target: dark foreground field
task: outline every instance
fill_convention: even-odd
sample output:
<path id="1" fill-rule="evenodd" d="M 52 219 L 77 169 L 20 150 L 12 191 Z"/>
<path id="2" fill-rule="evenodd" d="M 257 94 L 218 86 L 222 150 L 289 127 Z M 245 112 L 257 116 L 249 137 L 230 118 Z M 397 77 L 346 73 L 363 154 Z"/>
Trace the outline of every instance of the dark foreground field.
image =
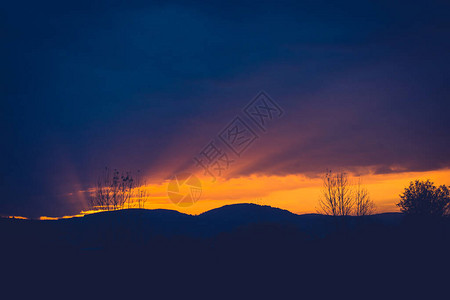
<path id="1" fill-rule="evenodd" d="M 381 214 L 368 217 L 335 218 L 321 215 L 297 215 L 275 208 L 241 204 L 226 206 L 195 217 L 168 210 L 126 210 L 94 214 L 79 218 L 51 221 L 0 219 L 2 273 L 6 279 L 2 281 L 2 290 L 37 295 L 106 296 L 119 296 L 161 299 L 159 295 L 183 297 L 242 298 L 268 297 L 273 299 L 298 298 L 312 292 L 317 296 L 333 295 L 337 296 L 398 295 L 403 299 L 407 294 L 424 295 L 431 299 L 438 296 L 441 289 L 449 284 L 450 228 L 448 220 L 411 220 L 398 213 Z"/>

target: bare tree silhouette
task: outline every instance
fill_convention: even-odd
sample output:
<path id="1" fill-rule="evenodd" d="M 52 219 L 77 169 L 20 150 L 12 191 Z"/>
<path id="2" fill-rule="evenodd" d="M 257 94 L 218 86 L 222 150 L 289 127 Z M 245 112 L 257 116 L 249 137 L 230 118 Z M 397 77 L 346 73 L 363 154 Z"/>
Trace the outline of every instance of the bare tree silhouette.
<path id="1" fill-rule="evenodd" d="M 94 209 L 109 210 L 114 208 L 114 204 L 117 200 L 118 196 L 118 187 L 117 170 L 112 171 L 106 167 L 98 178 L 96 186 L 91 194 L 90 201 L 90 206 Z"/>
<path id="2" fill-rule="evenodd" d="M 339 216 L 346 216 L 354 214 L 355 215 L 360 216 L 373 214 L 375 210 L 375 206 L 372 200 L 370 199 L 369 194 L 366 188 L 361 187 L 361 180 L 355 186 L 349 181 L 348 176 L 345 172 L 334 173 L 328 170 L 323 177 L 323 185 L 322 194 L 319 200 L 319 205 L 318 212 L 326 215 Z"/>
<path id="3" fill-rule="evenodd" d="M 361 178 L 359 178 L 354 190 L 354 214 L 357 216 L 361 216 L 370 215 L 374 213 L 375 211 L 375 206 L 373 201 L 371 200 L 367 189 L 361 186 Z"/>
<path id="4" fill-rule="evenodd" d="M 323 185 L 322 196 L 319 200 L 319 212 L 328 215 L 339 216 L 343 216 L 350 215 L 353 207 L 353 202 L 351 197 L 351 193 L 350 186 L 348 180 L 347 174 L 342 172 L 334 174 L 330 171 L 327 171 L 323 177 Z"/>
<path id="5" fill-rule="evenodd" d="M 120 208 L 124 208 L 125 204 L 128 204 L 128 208 L 130 208 L 134 184 L 134 180 L 132 176 L 131 172 L 122 173 L 122 174 L 120 178 L 121 182 L 120 187 L 120 203 L 119 201 Z"/>
<path id="6" fill-rule="evenodd" d="M 138 208 L 145 208 L 146 203 L 149 199 L 150 195 L 148 191 L 147 184 L 145 180 L 142 180 L 142 178 L 140 170 L 138 170 L 136 178 L 136 193 L 135 198 L 136 196 L 136 203 Z"/>
<path id="7" fill-rule="evenodd" d="M 137 178 L 134 178 L 131 172 L 119 172 L 116 168 L 112 171 L 106 166 L 102 173 L 98 178 L 96 186 L 91 193 L 90 198 L 90 208 L 97 210 L 113 210 L 122 209 L 126 206 L 128 208 L 132 208 L 136 201 L 139 208 L 144 208 L 145 203 L 149 197 L 148 191 L 144 188 L 140 178 L 140 173 L 138 170 Z"/>

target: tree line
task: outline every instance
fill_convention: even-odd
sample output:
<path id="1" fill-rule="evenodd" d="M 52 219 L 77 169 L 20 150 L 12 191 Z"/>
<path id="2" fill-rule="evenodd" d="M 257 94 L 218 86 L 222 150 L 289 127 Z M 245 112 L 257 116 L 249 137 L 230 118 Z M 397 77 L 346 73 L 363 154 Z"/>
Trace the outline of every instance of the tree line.
<path id="1" fill-rule="evenodd" d="M 334 173 L 328 170 L 322 177 L 322 192 L 319 201 L 318 213 L 335 216 L 347 216 L 352 215 L 361 216 L 370 215 L 375 213 L 375 204 L 370 198 L 368 190 L 361 185 L 361 178 L 356 183 L 351 181 L 345 172 Z M 436 186 L 429 180 L 417 180 L 410 182 L 409 186 L 404 189 L 403 193 L 399 195 L 400 199 L 397 205 L 404 214 L 415 217 L 430 217 L 432 218 L 450 215 L 450 190 L 446 185 Z"/>
<path id="2" fill-rule="evenodd" d="M 150 197 L 148 190 L 139 170 L 135 173 L 128 171 L 122 172 L 116 169 L 111 170 L 107 166 L 98 178 L 95 187 L 90 190 L 89 204 L 92 210 L 114 210 L 128 208 L 144 208 Z M 328 171 L 322 176 L 322 190 L 318 205 L 317 212 L 322 214 L 336 216 L 364 216 L 374 214 L 377 209 L 366 188 L 362 186 L 360 177 L 357 181 L 350 180 L 348 174 L 344 172 L 335 173 Z M 436 186 L 430 181 L 414 180 L 400 195 L 400 200 L 397 205 L 403 213 L 410 216 L 423 217 L 438 217 L 450 215 L 450 190 L 446 185 Z"/>

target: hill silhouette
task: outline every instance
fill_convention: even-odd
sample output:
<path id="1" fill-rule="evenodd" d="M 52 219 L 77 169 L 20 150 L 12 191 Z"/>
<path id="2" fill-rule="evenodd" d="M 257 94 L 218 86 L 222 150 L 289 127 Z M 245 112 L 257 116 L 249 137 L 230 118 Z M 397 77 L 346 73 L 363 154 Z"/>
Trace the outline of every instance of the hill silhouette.
<path id="1" fill-rule="evenodd" d="M 311 288 L 327 278 L 333 278 L 331 290 L 350 280 L 357 287 L 372 287 L 370 282 L 382 278 L 384 282 L 391 283 L 403 277 L 414 280 L 426 274 L 431 280 L 437 266 L 442 266 L 450 250 L 450 227 L 447 219 L 438 224 L 417 224 L 408 220 L 400 213 L 387 213 L 364 217 L 334 217 L 315 214 L 297 215 L 282 209 L 252 204 L 227 205 L 196 216 L 183 214 L 175 211 L 158 209 L 154 210 L 132 209 L 97 213 L 78 218 L 49 221 L 9 219 L 0 219 L 0 227 L 2 246 L 3 268 L 13 275 L 28 279 L 39 287 L 43 286 L 43 281 L 72 289 L 77 288 L 70 284 L 80 280 L 95 287 L 108 286 L 113 282 L 120 282 L 120 286 L 137 286 L 142 289 L 150 283 L 154 294 L 157 290 L 182 296 L 200 284 L 204 292 L 214 293 L 218 290 L 232 298 L 238 290 L 249 297 L 269 295 L 268 287 L 272 288 L 273 297 L 279 297 L 284 292 L 295 292 L 300 282 L 303 289 Z M 49 277 L 42 274 L 42 269 L 50 273 Z"/>
<path id="2" fill-rule="evenodd" d="M 130 209 L 102 212 L 87 215 L 83 217 L 46 221 L 10 219 L 0 219 L 1 227 L 8 228 L 6 238 L 15 239 L 15 237 L 48 238 L 55 243 L 70 244 L 83 248 L 100 247 L 102 242 L 112 239 L 108 242 L 139 243 L 157 237 L 176 237 L 203 238 L 214 237 L 221 233 L 228 232 L 253 224 L 274 224 L 290 226 L 294 227 L 306 234 L 315 237 L 323 236 L 336 231 L 335 218 L 318 214 L 309 214 L 299 215 L 277 208 L 252 204 L 233 204 L 214 209 L 195 216 L 185 214 L 171 210 L 157 209 L 153 210 L 141 209 Z M 404 216 L 399 213 L 388 213 L 366 217 L 366 223 L 383 225 L 399 223 Z M 346 217 L 349 227 L 355 226 L 356 217 Z"/>

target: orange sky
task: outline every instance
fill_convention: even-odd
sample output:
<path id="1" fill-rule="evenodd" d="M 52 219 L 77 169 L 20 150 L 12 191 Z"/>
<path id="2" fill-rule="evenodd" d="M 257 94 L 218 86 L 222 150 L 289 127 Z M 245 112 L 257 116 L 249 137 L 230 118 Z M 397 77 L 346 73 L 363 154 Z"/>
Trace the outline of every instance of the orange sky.
<path id="1" fill-rule="evenodd" d="M 146 187 L 152 195 L 145 208 L 154 209 L 159 208 L 177 210 L 184 213 L 193 214 L 198 214 L 208 210 L 228 204 L 241 203 L 254 203 L 282 208 L 298 214 L 316 212 L 317 202 L 320 195 L 321 183 L 321 178 L 309 178 L 303 175 L 271 176 L 253 176 L 236 178 L 228 180 L 218 178 L 216 182 L 212 182 L 210 178 L 201 178 L 203 190 L 200 200 L 190 207 L 180 207 L 172 203 L 167 195 L 167 189 L 168 181 L 157 185 L 151 184 Z M 377 175 L 371 174 L 362 177 L 362 182 L 367 188 L 377 207 L 377 212 L 386 212 L 399 211 L 395 204 L 399 199 L 399 195 L 410 181 L 417 179 L 429 179 L 438 185 L 450 183 L 450 169 L 425 172 L 409 172 Z"/>

